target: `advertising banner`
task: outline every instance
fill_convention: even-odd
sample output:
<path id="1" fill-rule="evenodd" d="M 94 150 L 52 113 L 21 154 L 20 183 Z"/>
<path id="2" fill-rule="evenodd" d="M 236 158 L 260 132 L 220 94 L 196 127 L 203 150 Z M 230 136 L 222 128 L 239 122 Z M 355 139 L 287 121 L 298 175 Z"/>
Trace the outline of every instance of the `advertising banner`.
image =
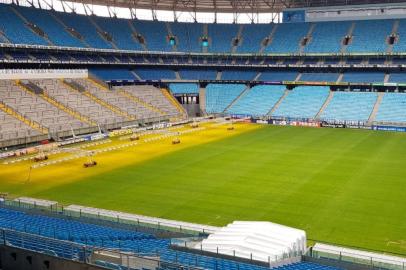
<path id="1" fill-rule="evenodd" d="M 406 127 L 392 126 L 372 126 L 372 128 L 373 130 L 388 131 L 402 132 L 406 132 Z"/>

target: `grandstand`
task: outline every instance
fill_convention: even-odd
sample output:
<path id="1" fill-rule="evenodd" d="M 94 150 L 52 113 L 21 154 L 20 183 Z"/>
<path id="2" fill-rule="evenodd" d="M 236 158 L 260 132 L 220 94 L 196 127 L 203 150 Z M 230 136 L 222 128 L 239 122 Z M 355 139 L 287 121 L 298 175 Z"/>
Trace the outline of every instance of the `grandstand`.
<path id="1" fill-rule="evenodd" d="M 22 256 L 27 269 L 39 269 L 31 259 L 40 257 L 46 269 L 58 269 L 54 262 L 78 262 L 74 269 L 114 269 L 156 270 L 299 270 L 406 269 L 405 258 L 385 258 L 384 252 L 405 257 L 404 239 L 399 235 L 406 230 L 399 209 L 406 204 L 400 196 L 381 197 L 403 189 L 401 164 L 405 155 L 402 131 L 406 132 L 406 10 L 404 1 L 335 0 L 331 1 L 238 1 L 216 0 L 198 1 L 152 0 L 130 1 L 124 0 L 26 1 L 2 1 L 0 10 L 0 178 L 0 230 L 4 240 L 0 246 L 0 269 L 19 269 Z M 36 204 L 13 201 L 14 197 L 29 194 L 70 203 L 83 202 L 103 209 L 84 215 L 90 209 L 59 204 L 42 205 L 43 201 L 32 199 Z M 276 235 L 260 221 L 285 223 L 310 232 L 299 240 L 282 230 Z M 359 228 L 355 221 L 376 214 L 378 207 L 388 221 L 383 233 L 377 226 L 383 221 L 371 218 L 371 229 Z M 356 250 L 347 256 L 335 251 L 346 245 L 372 251 L 367 260 Z M 238 224 L 227 232 L 227 223 L 257 217 L 258 225 Z M 333 251 L 313 251 L 308 245 L 330 241 Z M 164 217 L 220 225 L 224 228 L 164 219 Z M 320 129 L 269 128 L 267 124 L 275 126 L 324 127 Z M 131 215 L 134 209 L 159 218 Z M 314 201 L 302 200 L 300 192 L 312 195 Z M 115 194 L 97 193 L 102 186 Z M 338 214 L 327 223 L 328 211 Z M 270 227 L 281 229 L 284 225 L 268 223 Z M 394 168 L 385 173 L 375 167 Z M 280 193 L 261 194 L 260 189 Z M 184 183 L 178 184 L 177 172 Z M 276 220 L 267 220 L 272 212 Z M 304 231 L 292 228 L 299 235 Z M 370 130 L 357 133 L 355 129 Z"/>

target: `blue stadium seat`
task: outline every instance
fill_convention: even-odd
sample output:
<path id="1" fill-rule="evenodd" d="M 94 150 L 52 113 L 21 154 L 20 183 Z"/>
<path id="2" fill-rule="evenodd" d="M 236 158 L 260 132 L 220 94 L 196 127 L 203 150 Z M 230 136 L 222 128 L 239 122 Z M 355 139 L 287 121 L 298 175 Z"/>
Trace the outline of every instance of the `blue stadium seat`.
<path id="1" fill-rule="evenodd" d="M 141 51 L 145 49 L 136 41 L 134 33 L 130 27 L 129 20 L 114 18 L 94 17 L 95 22 L 105 31 L 111 35 L 113 39 L 114 44 L 120 49 L 127 50 L 137 50 Z"/>
<path id="2" fill-rule="evenodd" d="M 342 82 L 359 83 L 382 83 L 384 80 L 385 73 L 373 72 L 346 72 L 348 73 L 344 73 L 344 75 L 342 79 Z"/>
<path id="3" fill-rule="evenodd" d="M 224 80 L 252 80 L 256 77 L 258 73 L 257 71 L 245 70 L 223 70 L 222 73 L 221 79 Z"/>
<path id="4" fill-rule="evenodd" d="M 273 116 L 280 117 L 303 118 L 314 118 L 317 114 L 326 100 L 329 94 L 329 87 L 309 86 L 300 86 L 295 88 L 287 95 L 279 106 L 273 114 Z"/>
<path id="5" fill-rule="evenodd" d="M 347 34 L 349 30 L 352 23 L 347 21 L 340 22 L 328 22 L 316 23 L 316 25 L 311 36 L 310 42 L 304 47 L 304 52 L 309 53 L 336 53 L 340 52 L 343 39 Z"/>
<path id="6" fill-rule="evenodd" d="M 5 34 L 8 39 L 13 43 L 18 44 L 46 45 L 50 44 L 43 38 L 33 32 L 28 28 L 23 20 L 12 11 L 13 6 L 8 5 L 0 4 L 0 25 L 1 29 Z"/>
<path id="7" fill-rule="evenodd" d="M 299 80 L 301 81 L 318 82 L 336 82 L 338 78 L 339 74 L 337 73 L 303 73 Z"/>
<path id="8" fill-rule="evenodd" d="M 266 53 L 295 53 L 299 52 L 300 45 L 300 41 L 306 36 L 309 30 L 310 24 L 308 23 L 284 23 L 278 25 L 276 32 L 275 32 L 271 43 L 265 50 Z"/>
<path id="9" fill-rule="evenodd" d="M 92 68 L 91 70 L 90 68 L 90 73 L 94 74 L 97 77 L 101 79 L 106 81 L 110 81 L 114 80 L 119 81 L 128 80 L 126 81 L 136 80 L 136 77 L 132 74 L 130 70 L 123 68 L 108 69 L 108 68 L 104 69 L 100 68 Z"/>
<path id="10" fill-rule="evenodd" d="M 67 26 L 72 28 L 79 33 L 84 40 L 93 48 L 108 49 L 112 48 L 111 44 L 102 38 L 95 26 L 93 25 L 89 16 L 80 15 L 71 13 L 58 12 L 57 15 Z"/>
<path id="11" fill-rule="evenodd" d="M 18 11 L 29 21 L 34 24 L 38 25 L 46 34 L 53 44 L 58 46 L 79 47 L 87 47 L 80 40 L 70 35 L 66 30 L 63 25 L 59 23 L 56 19 L 54 19 L 53 15 L 57 15 L 57 13 L 52 11 L 48 11 L 44 10 L 25 7 L 18 7 Z"/>
<path id="12" fill-rule="evenodd" d="M 281 85 L 258 85 L 253 87 L 249 90 L 236 101 L 227 111 L 229 113 L 235 115 L 263 116 L 267 114 L 273 107 L 283 95 L 285 90 L 285 86 Z"/>
<path id="13" fill-rule="evenodd" d="M 406 122 L 406 93 L 385 93 L 383 97 L 382 101 L 378 109 L 378 112 L 376 116 L 375 121 L 390 122 Z"/>
<path id="14" fill-rule="evenodd" d="M 172 70 L 160 68 L 140 68 L 142 67 L 135 69 L 135 73 L 141 77 L 141 79 L 148 80 L 152 80 L 171 79 L 176 79 L 176 77 L 174 71 Z"/>
<path id="15" fill-rule="evenodd" d="M 197 23 L 182 23 L 177 22 L 169 24 L 173 35 L 177 37 L 177 43 L 176 45 L 177 51 L 184 52 L 202 52 L 202 45 L 200 40 L 203 35 L 203 24 Z"/>
<path id="16" fill-rule="evenodd" d="M 243 84 L 208 84 L 206 88 L 206 111 L 209 113 L 219 113 L 223 112 L 230 103 L 242 93 L 247 86 Z"/>
<path id="17" fill-rule="evenodd" d="M 132 22 L 137 32 L 143 36 L 146 42 L 146 47 L 151 51 L 173 51 L 172 47 L 169 43 L 168 36 L 168 32 L 165 23 L 156 21 L 147 21 L 137 20 Z"/>
<path id="18" fill-rule="evenodd" d="M 377 94 L 375 93 L 344 92 L 334 92 L 334 95 L 327 107 L 323 112 L 320 117 L 321 119 L 330 120 L 336 120 L 357 121 L 366 122 L 369 118 L 371 114 L 377 99 Z"/>
<path id="19" fill-rule="evenodd" d="M 233 38 L 237 37 L 238 31 L 240 26 L 236 24 L 208 24 L 208 34 L 211 41 L 208 52 L 230 52 L 232 47 L 232 42 Z"/>
<path id="20" fill-rule="evenodd" d="M 339 63 L 340 61 L 340 59 L 330 58 L 326 59 L 325 59 L 323 63 L 327 65 L 335 65 Z"/>
<path id="21" fill-rule="evenodd" d="M 262 46 L 261 45 L 263 41 L 266 37 L 269 37 L 273 29 L 273 25 L 269 24 L 247 24 L 243 26 L 242 37 L 241 45 L 237 47 L 237 52 L 246 53 L 259 53 Z"/>
<path id="22" fill-rule="evenodd" d="M 406 19 L 403 19 L 399 20 L 399 26 L 397 31 L 398 39 L 393 46 L 393 52 L 405 52 L 406 50 Z"/>
<path id="23" fill-rule="evenodd" d="M 391 73 L 389 77 L 389 82 L 392 83 L 404 83 L 402 84 L 406 83 L 406 73 Z"/>
<path id="24" fill-rule="evenodd" d="M 360 58 L 354 57 L 356 58 L 347 58 L 349 59 L 345 60 L 346 64 L 354 65 L 359 64 L 361 64 L 363 60 L 364 59 Z"/>
<path id="25" fill-rule="evenodd" d="M 353 36 L 351 43 L 347 47 L 347 52 L 386 52 L 388 47 L 387 38 L 391 33 L 394 24 L 394 20 L 366 20 L 364 21 L 357 21 L 354 29 Z"/>
<path id="26" fill-rule="evenodd" d="M 169 84 L 169 86 L 170 91 L 174 94 L 198 94 L 199 92 L 199 88 L 197 84 L 193 83 L 173 83 Z"/>
<path id="27" fill-rule="evenodd" d="M 258 80 L 263 81 L 277 81 L 275 82 L 284 81 L 294 81 L 296 78 L 298 74 L 296 71 L 263 71 L 260 76 Z"/>
<path id="28" fill-rule="evenodd" d="M 217 75 L 217 71 L 216 70 L 204 69 L 183 69 L 179 70 L 180 77 L 183 79 L 190 80 L 215 80 Z"/>
<path id="29" fill-rule="evenodd" d="M 84 261 L 90 253 L 85 253 L 82 245 L 86 245 L 88 250 L 91 246 L 115 249 L 132 252 L 140 254 L 152 254 L 159 255 L 163 270 L 165 262 L 175 263 L 188 266 L 211 270 L 266 270 L 270 268 L 252 264 L 191 253 L 181 251 L 177 251 L 170 248 L 171 239 L 158 239 L 149 233 L 139 232 L 92 224 L 74 220 L 31 214 L 9 209 L 0 208 L 0 228 L 15 230 L 13 231 L 8 230 L 5 235 L 6 243 L 10 245 L 72 260 Z M 337 270 L 339 269 L 331 267 L 305 262 L 301 262 L 276 268 L 282 270 Z M 95 263 L 100 266 L 112 269 L 123 269 L 119 264 L 99 260 Z M 48 238 L 42 238 L 37 236 L 44 236 Z M 28 232 L 23 234 L 18 232 Z"/>
<path id="30" fill-rule="evenodd" d="M 15 51 L 10 54 L 15 60 L 20 61 L 24 61 L 24 62 L 28 60 L 29 58 L 30 60 L 30 58 L 26 52 L 22 51 Z"/>

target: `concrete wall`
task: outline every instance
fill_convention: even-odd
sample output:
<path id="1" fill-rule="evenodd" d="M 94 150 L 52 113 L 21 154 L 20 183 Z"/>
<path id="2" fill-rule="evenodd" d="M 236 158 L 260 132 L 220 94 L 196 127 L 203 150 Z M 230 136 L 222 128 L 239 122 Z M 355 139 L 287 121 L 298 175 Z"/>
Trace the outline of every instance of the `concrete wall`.
<path id="1" fill-rule="evenodd" d="M 198 117 L 202 115 L 200 109 L 200 105 L 198 104 L 182 104 L 183 108 L 187 111 L 189 117 Z"/>
<path id="2" fill-rule="evenodd" d="M 66 260 L 26 250 L 10 247 L 2 246 L 0 249 L 0 268 L 3 270 L 96 270 L 105 269 L 98 267 L 94 266 L 83 263 Z"/>

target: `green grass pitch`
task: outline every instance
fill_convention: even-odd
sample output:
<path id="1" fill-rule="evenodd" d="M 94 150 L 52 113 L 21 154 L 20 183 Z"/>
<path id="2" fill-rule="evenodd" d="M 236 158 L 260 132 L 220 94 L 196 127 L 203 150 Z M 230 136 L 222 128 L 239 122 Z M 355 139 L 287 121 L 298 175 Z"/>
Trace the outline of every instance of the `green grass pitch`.
<path id="1" fill-rule="evenodd" d="M 305 229 L 309 239 L 356 247 L 406 255 L 406 134 L 358 130 L 263 126 L 257 129 L 228 138 L 175 151 L 143 162 L 112 170 L 97 176 L 88 176 L 81 180 L 28 192 L 30 196 L 52 199 L 66 203 L 73 203 L 172 219 L 215 225 L 224 225 L 235 220 L 265 220 Z"/>

